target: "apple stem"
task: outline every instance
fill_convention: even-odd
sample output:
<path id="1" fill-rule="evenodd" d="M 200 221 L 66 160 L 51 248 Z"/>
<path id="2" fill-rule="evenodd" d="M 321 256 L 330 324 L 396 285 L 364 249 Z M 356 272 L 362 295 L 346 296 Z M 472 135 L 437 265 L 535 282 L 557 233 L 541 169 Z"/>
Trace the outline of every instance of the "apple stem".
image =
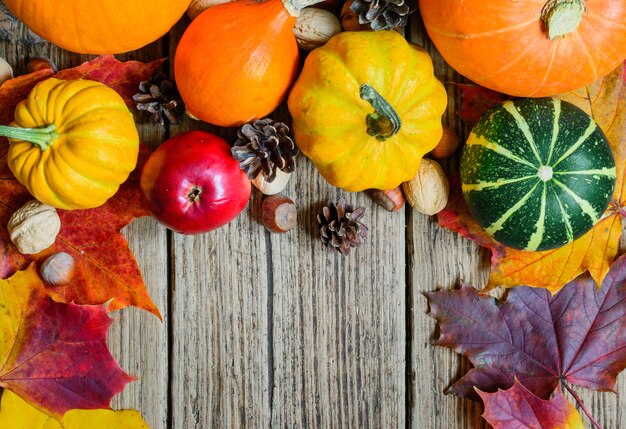
<path id="1" fill-rule="evenodd" d="M 198 200 L 201 193 L 201 190 L 197 187 L 194 186 L 191 191 L 191 192 L 188 193 L 188 198 L 191 203 L 192 203 Z"/>
<path id="2" fill-rule="evenodd" d="M 565 380 L 561 380 L 562 384 L 566 389 L 574 398 L 577 403 L 593 424 L 597 429 L 603 429 L 601 425 L 596 421 L 590 412 L 585 406 L 582 400 L 578 394 L 569 386 Z"/>

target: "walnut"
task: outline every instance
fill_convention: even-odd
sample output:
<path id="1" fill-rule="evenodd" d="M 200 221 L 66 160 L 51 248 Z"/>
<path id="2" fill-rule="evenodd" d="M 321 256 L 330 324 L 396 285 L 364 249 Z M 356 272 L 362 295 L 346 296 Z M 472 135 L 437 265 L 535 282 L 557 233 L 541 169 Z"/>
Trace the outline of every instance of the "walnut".
<path id="1" fill-rule="evenodd" d="M 322 9 L 312 8 L 305 8 L 301 10 L 294 27 L 294 34 L 299 47 L 304 50 L 310 51 L 325 44 L 332 36 L 342 31 L 340 20 L 335 15 L 328 11 Z"/>
<path id="2" fill-rule="evenodd" d="M 423 159 L 421 163 L 420 168 L 416 176 L 411 180 L 402 184 L 407 202 L 415 209 L 419 212 L 429 215 L 433 215 L 444 209 L 447 203 L 449 194 L 449 182 L 441 166 L 436 162 L 429 159 Z"/>
<path id="3" fill-rule="evenodd" d="M 60 229 L 61 222 L 55 208 L 42 203 L 36 200 L 31 200 L 15 212 L 12 215 L 7 226 L 11 241 L 15 244 L 21 254 L 34 254 L 46 249 L 53 244 Z"/>

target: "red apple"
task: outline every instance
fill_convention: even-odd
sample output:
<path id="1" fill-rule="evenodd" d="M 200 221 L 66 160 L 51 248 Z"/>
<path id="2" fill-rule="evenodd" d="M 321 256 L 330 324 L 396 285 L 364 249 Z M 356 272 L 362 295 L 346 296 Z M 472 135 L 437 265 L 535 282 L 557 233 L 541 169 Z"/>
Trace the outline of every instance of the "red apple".
<path id="1" fill-rule="evenodd" d="M 251 191 L 250 181 L 231 155 L 230 147 L 224 139 L 210 133 L 201 131 L 189 131 L 166 141 L 148 158 L 141 172 L 140 185 L 147 202 L 148 208 L 152 215 L 168 228 L 183 234 L 197 234 L 217 229 L 234 219 L 245 207 L 250 197 Z"/>

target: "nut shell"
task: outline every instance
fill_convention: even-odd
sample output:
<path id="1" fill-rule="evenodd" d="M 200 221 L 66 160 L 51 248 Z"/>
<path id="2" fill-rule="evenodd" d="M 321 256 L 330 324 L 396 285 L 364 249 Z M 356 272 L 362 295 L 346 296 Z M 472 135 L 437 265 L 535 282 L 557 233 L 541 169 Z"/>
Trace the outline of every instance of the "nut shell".
<path id="1" fill-rule="evenodd" d="M 406 199 L 405 198 L 401 187 L 399 186 L 395 188 L 390 190 L 372 190 L 372 197 L 374 201 L 386 210 L 392 212 L 400 210 L 405 204 Z"/>
<path id="2" fill-rule="evenodd" d="M 63 252 L 59 252 L 52 255 L 45 260 L 40 269 L 41 276 L 44 281 L 55 286 L 61 286 L 69 283 L 73 277 L 75 269 L 75 261 L 73 257 L 67 253 Z"/>
<path id="3" fill-rule="evenodd" d="M 450 157 L 457 150 L 461 143 L 460 137 L 450 128 L 444 125 L 442 137 L 436 147 L 431 151 L 431 155 L 436 158 L 440 159 L 444 159 Z"/>
<path id="4" fill-rule="evenodd" d="M 14 77 L 13 72 L 13 70 L 11 66 L 5 59 L 0 57 L 0 85 L 6 81 L 13 78 Z"/>
<path id="5" fill-rule="evenodd" d="M 264 174 L 260 174 L 255 178 L 250 182 L 265 195 L 272 195 L 277 194 L 284 190 L 289 180 L 291 175 L 290 173 L 286 173 L 281 170 L 276 170 L 276 176 L 272 182 L 266 182 Z"/>
<path id="6" fill-rule="evenodd" d="M 332 13 L 326 10 L 315 8 L 305 8 L 300 11 L 300 15 L 297 18 L 294 28 L 294 34 L 299 47 L 304 50 L 312 50 L 323 45 L 334 35 L 342 31 L 342 27 L 338 18 Z"/>
<path id="7" fill-rule="evenodd" d="M 437 162 L 427 159 L 423 159 L 417 174 L 411 181 L 403 183 L 402 186 L 405 193 L 406 199 L 411 206 L 419 212 L 429 215 L 433 215 L 444 209 L 447 203 L 449 194 L 449 182 L 442 168 Z"/>
<path id="8" fill-rule="evenodd" d="M 207 8 L 215 6 L 232 1 L 233 0 L 192 0 L 187 10 L 187 14 L 190 19 L 193 20 L 201 13 Z"/>
<path id="9" fill-rule="evenodd" d="M 295 203 L 290 199 L 281 195 L 270 195 L 263 200 L 262 209 L 262 221 L 265 228 L 274 233 L 284 233 L 295 227 L 297 220 L 297 209 Z"/>
<path id="10" fill-rule="evenodd" d="M 60 229 L 61 224 L 60 219 L 55 208 L 42 203 L 36 200 L 31 200 L 15 212 L 13 214 L 9 220 L 7 227 L 11 240 L 22 254 L 34 254 L 44 250 L 53 244 Z"/>

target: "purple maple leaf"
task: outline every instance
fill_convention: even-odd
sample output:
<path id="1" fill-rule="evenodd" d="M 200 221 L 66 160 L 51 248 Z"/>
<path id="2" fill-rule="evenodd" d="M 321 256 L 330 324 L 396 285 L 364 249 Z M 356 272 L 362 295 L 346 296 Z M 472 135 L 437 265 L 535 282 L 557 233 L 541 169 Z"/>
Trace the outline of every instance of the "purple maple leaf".
<path id="1" fill-rule="evenodd" d="M 474 387 L 487 392 L 513 387 L 515 377 L 534 394 L 546 399 L 561 381 L 600 391 L 614 390 L 616 377 L 626 366 L 626 254 L 615 262 L 598 291 L 592 278 L 579 278 L 569 283 L 554 297 L 545 289 L 518 287 L 511 290 L 505 302 L 481 295 L 472 287 L 466 284 L 459 290 L 442 290 L 426 294 L 431 308 L 430 315 L 439 321 L 440 335 L 436 344 L 450 348 L 468 357 L 475 367 L 449 388 L 448 392 L 460 396 L 477 398 Z"/>

